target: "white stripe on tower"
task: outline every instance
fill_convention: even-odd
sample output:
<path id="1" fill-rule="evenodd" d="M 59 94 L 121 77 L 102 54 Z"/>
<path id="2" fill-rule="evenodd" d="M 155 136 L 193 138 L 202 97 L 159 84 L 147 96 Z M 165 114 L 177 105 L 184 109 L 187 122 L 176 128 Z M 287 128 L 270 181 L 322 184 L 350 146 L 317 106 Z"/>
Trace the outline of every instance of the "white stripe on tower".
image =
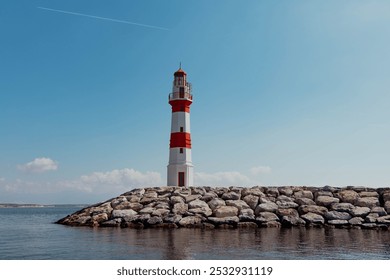
<path id="1" fill-rule="evenodd" d="M 172 107 L 172 116 L 171 129 L 170 144 L 169 163 L 167 169 L 167 182 L 168 186 L 193 186 L 193 167 L 191 153 L 190 117 L 190 106 L 192 103 L 191 84 L 186 81 L 186 74 L 181 68 L 174 73 L 173 89 L 171 94 L 169 94 L 169 103 Z"/>

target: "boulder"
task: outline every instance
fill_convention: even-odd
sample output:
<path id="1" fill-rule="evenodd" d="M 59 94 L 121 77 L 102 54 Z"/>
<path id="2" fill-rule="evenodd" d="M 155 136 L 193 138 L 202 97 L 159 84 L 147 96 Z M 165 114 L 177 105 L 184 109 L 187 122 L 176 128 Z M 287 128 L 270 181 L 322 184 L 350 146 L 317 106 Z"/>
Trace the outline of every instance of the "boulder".
<path id="1" fill-rule="evenodd" d="M 243 214 L 239 215 L 239 221 L 242 222 L 255 222 L 256 217 L 255 216 L 254 214 L 250 215 L 251 214 L 246 215 L 248 214 Z"/>
<path id="2" fill-rule="evenodd" d="M 240 221 L 238 217 L 236 216 L 227 216 L 225 217 L 208 217 L 208 221 L 213 224 L 215 225 L 219 225 L 226 224 L 235 225 Z"/>
<path id="3" fill-rule="evenodd" d="M 278 210 L 278 205 L 276 203 L 272 202 L 265 202 L 260 204 L 256 207 L 255 212 L 256 216 L 258 216 L 260 212 L 276 212 L 277 208 Z"/>
<path id="4" fill-rule="evenodd" d="M 307 198 L 313 200 L 314 197 L 312 192 L 308 190 L 300 190 L 295 192 L 294 193 L 294 197 L 297 198 Z"/>
<path id="5" fill-rule="evenodd" d="M 275 214 L 271 212 L 260 212 L 258 216 L 256 217 L 256 221 L 260 222 L 261 223 L 265 223 L 271 221 L 279 221 L 279 217 Z"/>
<path id="6" fill-rule="evenodd" d="M 148 219 L 146 223 L 149 225 L 155 225 L 163 223 L 163 221 L 161 217 L 157 216 L 155 216 L 151 217 L 150 219 Z"/>
<path id="7" fill-rule="evenodd" d="M 152 214 L 156 209 L 153 207 L 146 207 L 142 209 L 137 213 L 142 214 Z"/>
<path id="8" fill-rule="evenodd" d="M 362 197 L 357 200 L 355 205 L 358 206 L 372 208 L 380 205 L 379 203 L 379 199 L 376 197 Z"/>
<path id="9" fill-rule="evenodd" d="M 371 209 L 371 213 L 378 213 L 379 216 L 386 216 L 388 214 L 386 210 L 382 207 L 374 207 Z"/>
<path id="10" fill-rule="evenodd" d="M 168 209 L 159 208 L 161 209 L 156 209 L 150 214 L 153 216 L 157 216 L 162 217 L 167 216 L 170 212 L 170 210 Z"/>
<path id="11" fill-rule="evenodd" d="M 221 198 L 224 200 L 239 200 L 241 198 L 241 194 L 236 192 L 231 192 L 233 191 L 225 193 L 224 193 Z"/>
<path id="12" fill-rule="evenodd" d="M 377 223 L 381 223 L 383 224 L 390 225 L 390 215 L 385 215 L 387 216 L 384 216 L 377 218 Z"/>
<path id="13" fill-rule="evenodd" d="M 288 201 L 276 201 L 277 206 L 280 208 L 297 208 L 299 205 L 297 203 Z"/>
<path id="14" fill-rule="evenodd" d="M 171 196 L 170 199 L 171 204 L 182 203 L 184 204 L 185 203 L 185 199 L 183 197 L 179 196 Z"/>
<path id="15" fill-rule="evenodd" d="M 207 206 L 208 207 L 194 208 L 190 209 L 187 211 L 194 214 L 198 214 L 208 217 L 206 216 L 211 216 L 212 214 L 212 210 Z"/>
<path id="16" fill-rule="evenodd" d="M 314 195 L 316 199 L 320 196 L 324 196 L 333 197 L 333 193 L 331 191 L 319 190 L 315 192 Z"/>
<path id="17" fill-rule="evenodd" d="M 281 227 L 281 223 L 277 221 L 271 221 L 269 222 L 263 223 L 262 222 L 261 227 L 274 228 L 279 228 Z"/>
<path id="18" fill-rule="evenodd" d="M 238 214 L 238 210 L 236 207 L 232 206 L 219 206 L 213 210 L 213 214 L 215 217 L 222 218 L 226 217 L 237 216 Z"/>
<path id="19" fill-rule="evenodd" d="M 251 216 L 254 215 L 254 211 L 253 210 L 249 208 L 247 208 L 239 210 L 239 215 L 247 215 Z"/>
<path id="20" fill-rule="evenodd" d="M 355 206 L 350 203 L 342 202 L 344 203 L 335 203 L 330 206 L 330 209 L 335 211 L 342 212 L 348 212 L 350 213 L 354 208 L 355 210 Z"/>
<path id="21" fill-rule="evenodd" d="M 100 224 L 100 226 L 105 227 L 119 227 L 122 221 L 122 219 L 120 218 L 115 218 L 117 219 L 112 219 L 104 222 Z"/>
<path id="22" fill-rule="evenodd" d="M 129 201 L 131 203 L 138 203 L 140 201 L 141 197 L 134 195 L 128 195 L 130 196 L 126 196 L 127 201 Z"/>
<path id="23" fill-rule="evenodd" d="M 244 197 L 250 195 L 256 196 L 259 197 L 263 197 L 266 195 L 261 191 L 263 190 L 259 187 L 252 187 L 254 188 L 244 189 L 243 188 L 241 195 L 242 193 L 242 197 Z"/>
<path id="24" fill-rule="evenodd" d="M 328 210 L 326 207 L 314 205 L 303 205 L 298 208 L 298 211 L 301 215 L 309 213 L 314 213 L 320 215 L 324 215 Z"/>
<path id="25" fill-rule="evenodd" d="M 212 200 L 208 202 L 209 207 L 213 210 L 218 207 L 220 206 L 224 206 L 226 205 L 225 201 L 219 198 L 216 198 L 212 199 Z"/>
<path id="26" fill-rule="evenodd" d="M 357 217 L 364 217 L 369 214 L 371 210 L 369 209 L 371 208 L 365 207 L 361 207 L 357 206 L 349 212 L 352 216 Z"/>
<path id="27" fill-rule="evenodd" d="M 309 212 L 309 213 L 302 215 L 301 217 L 306 223 L 315 224 L 321 224 L 323 225 L 325 221 L 323 217 L 321 215 L 314 213 Z"/>
<path id="28" fill-rule="evenodd" d="M 243 209 L 250 209 L 249 205 L 244 201 L 242 200 L 229 200 L 225 201 L 225 202 L 227 206 L 232 206 L 236 207 L 239 211 Z"/>
<path id="29" fill-rule="evenodd" d="M 307 223 L 302 218 L 293 216 L 284 216 L 281 218 L 281 222 L 282 226 L 286 227 L 299 226 L 303 226 Z"/>
<path id="30" fill-rule="evenodd" d="M 294 198 L 286 196 L 287 195 L 280 195 L 276 198 L 276 202 L 280 201 L 281 202 L 294 202 Z"/>
<path id="31" fill-rule="evenodd" d="M 389 200 L 385 202 L 384 207 L 386 212 L 389 213 L 390 213 L 390 200 Z"/>
<path id="32" fill-rule="evenodd" d="M 322 195 L 321 196 L 317 196 L 316 201 L 317 205 L 319 206 L 323 206 L 328 207 L 332 204 L 335 203 L 339 203 L 339 199 L 332 196 L 328 196 Z"/>
<path id="33" fill-rule="evenodd" d="M 137 215 L 138 213 L 135 211 L 131 209 L 126 209 L 128 210 L 113 210 L 111 214 L 111 218 L 115 219 L 116 218 L 120 218 L 133 217 Z"/>
<path id="34" fill-rule="evenodd" d="M 202 200 L 206 202 L 208 202 L 215 198 L 218 198 L 218 195 L 216 193 L 212 192 L 208 192 L 200 198 Z"/>
<path id="35" fill-rule="evenodd" d="M 182 216 L 180 215 L 170 214 L 170 215 L 163 217 L 163 222 L 166 223 L 178 223 L 182 218 Z"/>
<path id="36" fill-rule="evenodd" d="M 201 217 L 197 216 L 188 216 L 183 218 L 179 221 L 179 225 L 183 227 L 193 227 L 199 225 L 201 225 L 202 221 Z"/>
<path id="37" fill-rule="evenodd" d="M 360 217 L 353 217 L 355 218 L 351 218 L 348 222 L 350 223 L 348 224 L 355 225 L 361 225 L 364 221 L 364 219 Z"/>
<path id="38" fill-rule="evenodd" d="M 375 191 L 364 191 L 359 193 L 360 197 L 364 198 L 365 197 L 374 197 L 379 198 L 379 193 L 378 193 Z"/>
<path id="39" fill-rule="evenodd" d="M 95 215 L 91 217 L 92 222 L 101 223 L 108 220 L 108 216 L 107 213 L 102 213 Z"/>
<path id="40" fill-rule="evenodd" d="M 257 206 L 259 201 L 259 197 L 254 195 L 248 195 L 244 197 L 243 196 L 243 201 L 245 201 L 249 207 L 253 210 L 255 210 Z"/>
<path id="41" fill-rule="evenodd" d="M 197 200 L 202 196 L 198 194 L 193 194 L 195 195 L 189 195 L 184 197 L 186 203 L 188 203 L 192 201 Z"/>
<path id="42" fill-rule="evenodd" d="M 316 205 L 316 204 L 312 199 L 303 197 L 301 198 L 296 198 L 295 200 L 295 204 L 296 202 L 299 206 L 304 205 Z"/>
<path id="43" fill-rule="evenodd" d="M 284 195 L 290 197 L 293 195 L 293 189 L 290 187 L 279 187 L 278 190 L 280 195 Z"/>
<path id="44" fill-rule="evenodd" d="M 237 224 L 237 228 L 251 228 L 253 229 L 258 227 L 256 223 L 252 222 L 238 222 Z"/>
<path id="45" fill-rule="evenodd" d="M 368 223 L 374 223 L 378 220 L 376 219 L 379 218 L 379 214 L 377 213 L 372 213 L 368 214 L 365 218 L 364 221 Z"/>
<path id="46" fill-rule="evenodd" d="M 336 220 L 330 220 L 329 219 L 328 224 L 338 226 L 349 225 L 349 221 L 347 220 L 340 220 L 334 219 Z"/>
<path id="47" fill-rule="evenodd" d="M 282 216 L 288 216 L 299 217 L 299 214 L 297 210 L 292 208 L 279 208 L 278 210 L 277 208 L 276 214 L 281 217 Z"/>
<path id="48" fill-rule="evenodd" d="M 329 224 L 329 220 L 348 220 L 352 218 L 350 214 L 346 212 L 330 211 L 328 211 L 324 216 L 328 221 Z"/>
<path id="49" fill-rule="evenodd" d="M 390 201 L 390 190 L 386 190 L 385 192 L 384 190 L 382 197 L 384 202 L 386 202 Z"/>
<path id="50" fill-rule="evenodd" d="M 341 202 L 347 203 L 351 203 L 352 204 L 356 202 L 359 197 L 359 194 L 356 192 L 352 190 L 343 190 L 338 193 L 337 192 L 337 197 L 339 198 Z"/>
<path id="51" fill-rule="evenodd" d="M 177 215 L 181 215 L 185 214 L 188 210 L 188 205 L 183 203 L 177 203 L 173 205 L 172 213 Z"/>
<path id="52" fill-rule="evenodd" d="M 279 196 L 279 192 L 278 188 L 274 187 L 269 187 L 265 189 L 265 191 L 266 195 L 271 197 L 275 197 L 275 198 Z"/>
<path id="53" fill-rule="evenodd" d="M 142 204 L 137 202 L 132 202 L 134 203 L 129 203 L 129 209 L 131 209 L 138 212 L 139 211 L 143 208 L 143 205 Z"/>
<path id="54" fill-rule="evenodd" d="M 209 208 L 209 205 L 204 201 L 197 199 L 195 200 L 194 200 L 188 203 L 188 207 L 189 209 L 198 208 Z"/>

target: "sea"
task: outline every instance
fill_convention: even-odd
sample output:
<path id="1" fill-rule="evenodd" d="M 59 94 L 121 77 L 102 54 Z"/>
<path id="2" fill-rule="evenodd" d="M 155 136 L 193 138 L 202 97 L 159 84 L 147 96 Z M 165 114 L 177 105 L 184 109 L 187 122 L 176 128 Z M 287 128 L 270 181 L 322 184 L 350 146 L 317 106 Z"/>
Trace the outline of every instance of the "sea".
<path id="1" fill-rule="evenodd" d="M 377 230 L 347 229 L 296 228 L 286 229 L 267 228 L 251 229 L 136 229 L 72 227 L 56 224 L 57 220 L 80 209 L 82 206 L 68 205 L 54 205 L 50 207 L 16 208 L 0 208 L 0 260 L 159 260 L 192 260 L 196 259 L 225 260 L 314 260 L 382 260 L 390 259 L 390 231 Z"/>

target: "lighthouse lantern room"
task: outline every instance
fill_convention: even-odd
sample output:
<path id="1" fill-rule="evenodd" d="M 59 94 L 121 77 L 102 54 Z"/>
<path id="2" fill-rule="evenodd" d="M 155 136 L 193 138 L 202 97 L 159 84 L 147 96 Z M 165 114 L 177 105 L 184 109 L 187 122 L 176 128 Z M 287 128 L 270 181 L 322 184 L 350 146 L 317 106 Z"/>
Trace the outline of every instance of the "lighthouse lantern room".
<path id="1" fill-rule="evenodd" d="M 193 186 L 193 167 L 191 155 L 190 115 L 190 106 L 192 103 L 191 84 L 187 82 L 187 75 L 180 67 L 174 74 L 174 78 L 172 91 L 169 95 L 169 103 L 172 108 L 171 133 L 170 142 L 169 163 L 167 169 L 167 182 L 168 186 Z"/>

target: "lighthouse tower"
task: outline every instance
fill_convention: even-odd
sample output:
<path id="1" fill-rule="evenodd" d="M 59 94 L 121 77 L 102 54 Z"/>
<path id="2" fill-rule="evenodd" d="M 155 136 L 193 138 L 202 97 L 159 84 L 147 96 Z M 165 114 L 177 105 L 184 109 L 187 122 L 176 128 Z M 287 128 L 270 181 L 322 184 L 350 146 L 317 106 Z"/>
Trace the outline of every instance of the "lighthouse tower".
<path id="1" fill-rule="evenodd" d="M 192 103 L 191 84 L 187 82 L 187 75 L 180 67 L 174 74 L 174 78 L 172 91 L 169 95 L 169 103 L 172 108 L 171 133 L 170 142 L 169 163 L 167 169 L 167 182 L 168 186 L 193 186 L 193 167 L 191 153 L 190 117 L 190 106 Z"/>

